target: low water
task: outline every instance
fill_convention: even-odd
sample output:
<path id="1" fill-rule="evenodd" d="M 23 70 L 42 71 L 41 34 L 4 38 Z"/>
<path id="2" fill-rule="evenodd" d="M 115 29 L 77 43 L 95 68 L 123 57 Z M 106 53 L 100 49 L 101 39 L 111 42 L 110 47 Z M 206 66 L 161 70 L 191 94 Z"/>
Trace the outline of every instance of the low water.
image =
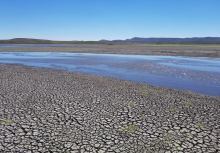
<path id="1" fill-rule="evenodd" d="M 216 96 L 220 96 L 220 59 L 202 58 L 181 57 L 175 56 L 157 56 L 135 55 L 100 54 L 78 53 L 50 52 L 0 52 L 0 64 L 20 64 L 29 66 L 51 68 L 56 69 L 60 69 L 70 71 L 74 71 L 104 76 L 109 76 L 121 79 L 134 81 L 139 82 L 149 83 L 153 85 L 170 87 L 178 89 L 186 90 L 190 90 L 194 92 L 210 95 Z"/>
<path id="2" fill-rule="evenodd" d="M 90 45 L 84 44 L 86 45 L 82 44 L 0 44 L 0 47 L 67 47 L 82 46 L 103 46 L 101 45 Z"/>

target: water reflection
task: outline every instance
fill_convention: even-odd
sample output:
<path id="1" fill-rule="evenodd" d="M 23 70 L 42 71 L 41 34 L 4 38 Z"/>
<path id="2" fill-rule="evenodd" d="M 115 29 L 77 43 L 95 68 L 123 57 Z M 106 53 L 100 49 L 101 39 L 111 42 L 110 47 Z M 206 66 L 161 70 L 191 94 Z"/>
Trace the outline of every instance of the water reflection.
<path id="1" fill-rule="evenodd" d="M 187 90 L 191 90 L 195 92 L 211 95 L 220 96 L 220 59 L 198 58 L 183 57 L 169 56 L 157 56 L 135 55 L 127 55 L 105 54 L 74 53 L 54 52 L 0 52 L 0 63 L 5 64 L 20 64 L 37 67 L 43 67 L 56 69 L 60 69 L 70 71 L 75 71 L 92 74 L 115 77 L 120 79 L 124 79 L 129 80 L 140 82 L 144 82 L 159 86 L 166 86 L 179 89 Z"/>

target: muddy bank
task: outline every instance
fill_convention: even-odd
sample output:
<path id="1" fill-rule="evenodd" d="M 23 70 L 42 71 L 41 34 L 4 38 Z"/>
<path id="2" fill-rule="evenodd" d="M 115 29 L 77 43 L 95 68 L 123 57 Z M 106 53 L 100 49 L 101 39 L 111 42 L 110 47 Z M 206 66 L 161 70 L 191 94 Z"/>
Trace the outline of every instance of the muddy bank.
<path id="1" fill-rule="evenodd" d="M 87 53 L 93 53 L 112 54 L 121 54 L 142 55 L 159 55 L 180 56 L 201 57 L 220 57 L 220 45 L 156 45 L 142 44 L 136 45 L 138 44 L 134 44 L 132 45 L 80 45 L 76 46 L 56 47 L 0 47 L 0 51 L 15 51 L 36 52 L 66 52 Z"/>
<path id="2" fill-rule="evenodd" d="M 220 110 L 220 98 L 201 95 L 190 92 L 177 90 L 164 87 L 155 87 L 148 84 L 131 82 L 107 77 L 103 77 L 72 72 L 42 68 L 33 68 L 24 66 L 12 65 L 0 65 L 0 152 L 26 152 L 30 151 L 37 152 L 117 152 L 168 152 L 218 152 L 220 149 L 220 122 L 219 118 Z"/>

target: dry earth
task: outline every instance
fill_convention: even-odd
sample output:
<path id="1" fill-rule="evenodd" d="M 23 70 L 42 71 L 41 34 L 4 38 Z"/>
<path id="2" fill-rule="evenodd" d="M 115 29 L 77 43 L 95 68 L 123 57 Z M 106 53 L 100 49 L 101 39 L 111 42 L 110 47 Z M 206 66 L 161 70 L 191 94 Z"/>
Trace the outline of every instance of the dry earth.
<path id="1" fill-rule="evenodd" d="M 65 71 L 42 68 L 34 68 L 16 65 L 0 65 L 0 152 L 12 152 L 16 153 L 33 152 L 50 152 L 83 153 L 87 152 L 98 153 L 110 152 L 117 153 L 143 153 L 164 152 L 169 153 L 173 152 L 206 153 L 216 153 L 220 151 L 220 98 L 196 94 L 191 92 L 172 89 L 164 87 L 155 87 L 148 84 L 131 82 L 112 78 Z"/>
<path id="2" fill-rule="evenodd" d="M 63 47 L 0 47 L 0 51 L 17 51 L 34 52 L 32 51 L 39 52 L 68 52 L 89 53 L 99 53 L 118 54 L 128 54 L 149 55 L 163 55 L 178 56 L 182 56 L 203 57 L 220 57 L 220 45 L 168 45 L 159 45 L 139 44 L 135 44 L 131 45 L 83 45 Z"/>

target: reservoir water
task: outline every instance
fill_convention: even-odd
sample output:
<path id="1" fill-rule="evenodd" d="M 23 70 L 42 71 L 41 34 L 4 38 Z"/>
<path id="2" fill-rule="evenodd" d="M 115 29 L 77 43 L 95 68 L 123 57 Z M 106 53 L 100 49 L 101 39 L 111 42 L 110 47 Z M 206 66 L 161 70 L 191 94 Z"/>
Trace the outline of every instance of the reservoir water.
<path id="1" fill-rule="evenodd" d="M 70 71 L 74 71 L 104 76 L 108 76 L 126 80 L 130 80 L 138 82 L 150 83 L 150 84 L 158 86 L 165 86 L 183 90 L 190 90 L 194 92 L 215 96 L 220 96 L 220 59 L 208 58 L 194 58 L 190 57 L 168 56 L 157 56 L 135 55 L 102 54 L 76 53 L 54 52 L 0 52 L 0 64 L 19 64 L 36 67 L 41 67 L 65 70 Z"/>

